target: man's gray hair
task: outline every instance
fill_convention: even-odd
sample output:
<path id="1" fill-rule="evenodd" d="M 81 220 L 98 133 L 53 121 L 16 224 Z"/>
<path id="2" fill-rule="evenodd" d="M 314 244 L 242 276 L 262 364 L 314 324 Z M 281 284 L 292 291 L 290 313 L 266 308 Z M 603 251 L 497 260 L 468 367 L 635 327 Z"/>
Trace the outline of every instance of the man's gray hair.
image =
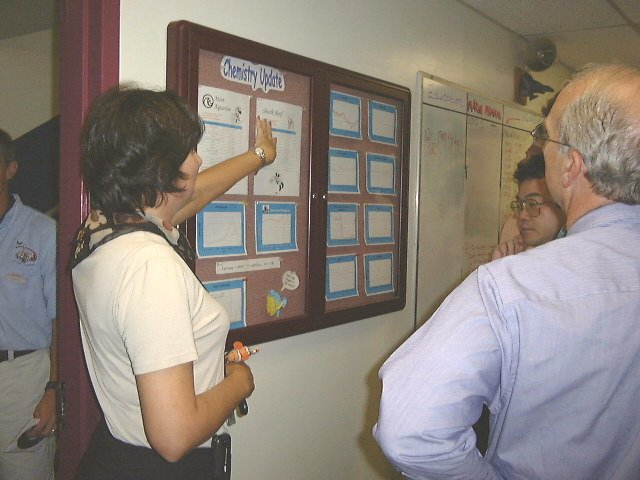
<path id="1" fill-rule="evenodd" d="M 559 141 L 579 150 L 585 161 L 587 177 L 592 183 L 594 192 L 610 200 L 628 204 L 640 204 L 640 70 L 629 66 L 610 64 L 603 65 L 591 64 L 582 68 L 567 82 L 567 86 L 578 86 L 580 94 L 568 104 L 559 121 Z M 568 151 L 569 147 L 561 147 L 564 152 Z"/>

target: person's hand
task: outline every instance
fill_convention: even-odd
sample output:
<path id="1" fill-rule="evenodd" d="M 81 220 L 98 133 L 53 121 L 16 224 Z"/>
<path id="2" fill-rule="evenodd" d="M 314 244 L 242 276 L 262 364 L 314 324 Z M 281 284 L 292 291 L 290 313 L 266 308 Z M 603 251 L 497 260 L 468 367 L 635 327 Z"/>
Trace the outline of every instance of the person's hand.
<path id="1" fill-rule="evenodd" d="M 525 250 L 526 247 L 523 240 L 521 236 L 518 236 L 511 240 L 502 243 L 497 245 L 494 250 L 491 257 L 492 261 L 503 257 L 520 253 Z"/>
<path id="2" fill-rule="evenodd" d="M 243 362 L 226 363 L 226 376 L 228 380 L 232 380 L 240 390 L 243 398 L 248 398 L 253 392 L 255 387 L 252 373 L 250 368 Z"/>
<path id="3" fill-rule="evenodd" d="M 257 120 L 256 141 L 254 147 L 261 147 L 265 153 L 267 164 L 271 164 L 275 160 L 277 153 L 277 138 L 274 138 L 272 132 L 272 126 L 271 121 L 263 119 L 258 116 Z"/>
<path id="4" fill-rule="evenodd" d="M 39 422 L 32 429 L 30 435 L 35 436 L 45 437 L 54 435 L 56 431 L 57 421 L 56 391 L 51 389 L 45 391 L 44 395 L 34 410 L 33 417 L 39 419 Z"/>

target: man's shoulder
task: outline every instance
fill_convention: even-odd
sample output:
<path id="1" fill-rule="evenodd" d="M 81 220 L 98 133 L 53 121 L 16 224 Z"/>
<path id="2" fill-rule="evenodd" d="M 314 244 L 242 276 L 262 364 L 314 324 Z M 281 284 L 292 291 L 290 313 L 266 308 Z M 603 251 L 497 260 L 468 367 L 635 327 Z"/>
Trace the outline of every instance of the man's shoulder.
<path id="1" fill-rule="evenodd" d="M 577 295 L 591 295 L 605 288 L 615 290 L 618 285 L 628 285 L 637 278 L 637 270 L 640 266 L 640 255 L 636 247 L 640 238 L 640 228 L 629 229 L 628 224 L 614 222 L 572 233 L 566 237 L 556 239 L 545 244 L 515 255 L 496 260 L 480 267 L 479 271 L 480 281 L 498 290 L 503 301 L 507 302 L 521 299 L 553 301 Z"/>
<path id="2" fill-rule="evenodd" d="M 572 243 L 576 240 L 566 237 L 562 237 L 532 248 L 529 248 L 522 252 L 514 255 L 509 255 L 485 264 L 486 269 L 494 275 L 498 275 L 501 272 L 510 272 L 523 270 L 533 275 L 537 273 L 541 266 L 557 265 L 565 260 L 571 261 L 566 257 L 572 251 Z"/>
<path id="3" fill-rule="evenodd" d="M 560 274 L 567 265 L 572 263 L 571 253 L 573 248 L 570 244 L 571 240 L 565 237 L 554 240 L 547 243 L 514 255 L 510 255 L 493 261 L 481 266 L 478 271 L 481 281 L 485 280 L 495 284 L 498 289 L 505 295 L 505 299 L 520 292 L 531 293 L 530 290 L 536 290 L 547 283 L 550 277 Z"/>
<path id="4" fill-rule="evenodd" d="M 22 221 L 41 228 L 46 229 L 51 229 L 55 230 L 57 227 L 57 223 L 54 219 L 43 213 L 27 205 L 21 203 L 15 205 L 19 208 L 18 215 L 22 217 Z"/>

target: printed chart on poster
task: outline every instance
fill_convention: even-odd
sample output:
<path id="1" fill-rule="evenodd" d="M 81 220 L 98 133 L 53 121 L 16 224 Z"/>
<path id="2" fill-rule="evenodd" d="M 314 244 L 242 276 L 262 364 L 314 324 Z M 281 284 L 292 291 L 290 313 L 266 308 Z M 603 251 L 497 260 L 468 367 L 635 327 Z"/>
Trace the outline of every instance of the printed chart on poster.
<path id="1" fill-rule="evenodd" d="M 473 270 L 490 259 L 491 252 L 497 243 L 501 226 L 510 214 L 509 203 L 515 198 L 517 187 L 512 177 L 517 162 L 523 158 L 532 141 L 530 131 L 543 119 L 538 115 L 521 107 L 478 95 L 464 88 L 420 71 L 418 78 L 422 96 L 419 203 L 419 245 L 430 245 L 418 251 L 417 288 L 421 293 L 416 299 L 416 316 L 419 323 L 426 321 L 448 293 L 452 290 Z"/>
<path id="2" fill-rule="evenodd" d="M 231 320 L 231 337 L 255 344 L 404 308 L 406 292 L 406 230 L 407 192 L 410 102 L 408 89 L 181 20 L 168 25 L 167 86 L 186 98 L 202 118 L 205 130 L 197 149 L 204 169 L 214 168 L 228 159 L 254 149 L 257 117 L 270 121 L 277 144 L 277 160 L 241 180 L 180 227 L 196 248 L 197 258 L 192 267 L 209 293 L 224 306 Z"/>

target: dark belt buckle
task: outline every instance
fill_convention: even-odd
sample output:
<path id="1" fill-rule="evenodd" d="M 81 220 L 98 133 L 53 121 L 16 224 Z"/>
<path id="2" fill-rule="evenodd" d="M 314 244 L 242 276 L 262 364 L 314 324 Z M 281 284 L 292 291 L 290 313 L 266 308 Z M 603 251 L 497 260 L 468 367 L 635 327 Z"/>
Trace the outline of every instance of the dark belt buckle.
<path id="1" fill-rule="evenodd" d="M 28 354 L 35 352 L 35 350 L 0 350 L 0 362 L 8 361 L 9 359 L 9 352 L 12 351 L 13 353 L 13 359 L 15 359 Z"/>

